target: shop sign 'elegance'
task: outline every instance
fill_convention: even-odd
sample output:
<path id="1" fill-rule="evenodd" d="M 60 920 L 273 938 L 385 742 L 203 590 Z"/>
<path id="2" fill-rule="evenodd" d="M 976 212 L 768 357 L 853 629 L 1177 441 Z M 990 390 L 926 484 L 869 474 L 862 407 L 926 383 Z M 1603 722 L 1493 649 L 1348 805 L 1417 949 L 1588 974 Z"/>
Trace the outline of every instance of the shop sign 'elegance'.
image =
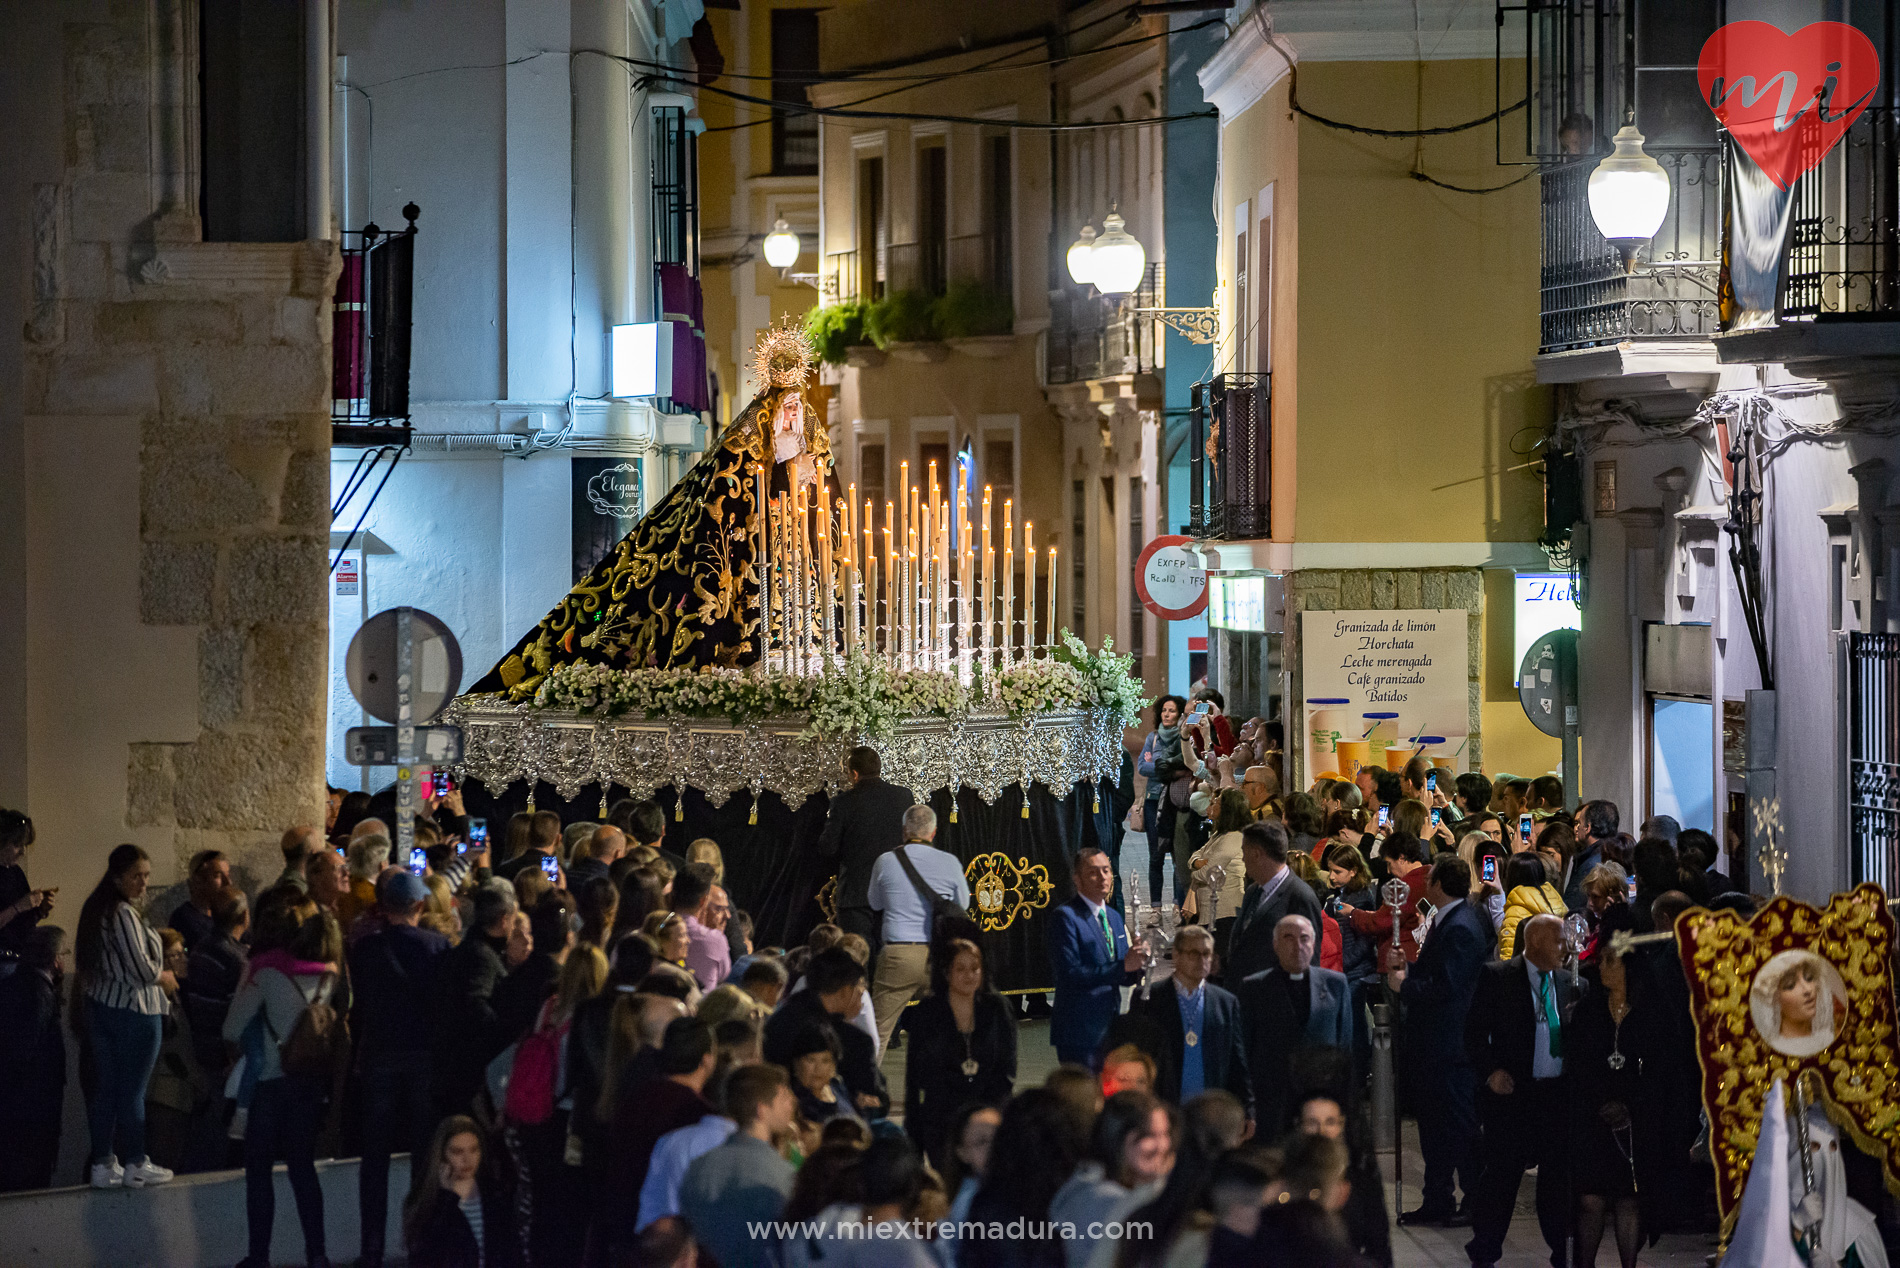
<path id="1" fill-rule="evenodd" d="M 1789 35 L 1766 21 L 1738 21 L 1719 27 L 1704 44 L 1698 60 L 1698 81 L 1703 97 L 1721 123 L 1777 187 L 1785 190 L 1822 160 L 1871 101 L 1880 83 L 1879 56 L 1867 36 L 1844 22 L 1815 22 Z"/>

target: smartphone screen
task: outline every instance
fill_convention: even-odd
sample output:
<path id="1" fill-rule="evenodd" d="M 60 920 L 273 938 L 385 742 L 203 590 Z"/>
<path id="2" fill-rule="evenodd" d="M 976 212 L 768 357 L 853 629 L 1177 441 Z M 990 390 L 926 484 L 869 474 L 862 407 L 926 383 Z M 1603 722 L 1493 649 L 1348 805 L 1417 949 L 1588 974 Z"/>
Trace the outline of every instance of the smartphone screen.
<path id="1" fill-rule="evenodd" d="M 1482 861 L 1482 879 L 1488 883 L 1495 883 L 1497 879 L 1497 855 L 1487 854 Z"/>
<path id="2" fill-rule="evenodd" d="M 540 860 L 540 868 L 548 878 L 558 883 L 559 875 L 559 861 L 554 855 L 545 855 Z"/>
<path id="3" fill-rule="evenodd" d="M 1427 773 L 1426 788 L 1428 792 L 1436 792 L 1437 788 L 1437 776 L 1435 770 Z"/>
<path id="4" fill-rule="evenodd" d="M 1629 902 L 1634 903 L 1637 897 L 1637 880 L 1633 875 L 1629 877 L 1627 885 Z"/>
<path id="5" fill-rule="evenodd" d="M 468 820 L 466 849 L 480 850 L 486 848 L 488 839 L 488 827 L 485 819 L 479 818 L 472 818 Z"/>
<path id="6" fill-rule="evenodd" d="M 1441 825 L 1442 819 L 1442 809 L 1438 807 L 1433 807 L 1430 812 L 1430 819 L 1433 827 L 1437 827 Z"/>
<path id="7" fill-rule="evenodd" d="M 439 798 L 447 796 L 452 790 L 452 781 L 448 771 L 441 769 L 433 770 L 431 777 L 432 785 L 432 797 Z"/>
<path id="8" fill-rule="evenodd" d="M 415 874 L 419 876 L 425 872 L 427 866 L 426 853 L 424 847 L 411 847 L 408 868 Z"/>
<path id="9" fill-rule="evenodd" d="M 1520 814 L 1519 823 L 1519 834 L 1521 842 L 1528 845 L 1532 838 L 1533 817 L 1528 813 Z"/>
<path id="10" fill-rule="evenodd" d="M 1377 819 L 1378 825 L 1382 828 L 1389 826 L 1390 816 L 1390 808 L 1386 806 L 1380 806 L 1378 810 Z"/>

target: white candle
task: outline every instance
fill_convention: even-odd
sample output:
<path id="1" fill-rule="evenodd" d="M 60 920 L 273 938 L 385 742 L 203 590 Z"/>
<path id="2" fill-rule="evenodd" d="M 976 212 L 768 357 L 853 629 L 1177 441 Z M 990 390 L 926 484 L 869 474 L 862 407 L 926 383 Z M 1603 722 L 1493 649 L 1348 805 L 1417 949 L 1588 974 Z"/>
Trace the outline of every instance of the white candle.
<path id="1" fill-rule="evenodd" d="M 1013 499 L 1005 499 L 1003 505 L 1003 523 L 1004 557 L 1002 572 L 1003 595 L 1002 606 L 1002 621 L 1003 665 L 1008 666 L 1015 659 L 1014 568 L 1012 511 Z"/>
<path id="2" fill-rule="evenodd" d="M 1023 627 L 1024 631 L 1024 658 L 1032 658 L 1033 637 L 1035 630 L 1035 603 L 1037 558 L 1033 542 L 1033 522 L 1026 520 L 1024 526 L 1025 550 L 1025 591 Z"/>
<path id="3" fill-rule="evenodd" d="M 1049 548 L 1048 574 L 1049 578 L 1048 593 L 1047 643 L 1052 649 L 1056 646 L 1057 616 L 1057 548 L 1053 546 Z"/>

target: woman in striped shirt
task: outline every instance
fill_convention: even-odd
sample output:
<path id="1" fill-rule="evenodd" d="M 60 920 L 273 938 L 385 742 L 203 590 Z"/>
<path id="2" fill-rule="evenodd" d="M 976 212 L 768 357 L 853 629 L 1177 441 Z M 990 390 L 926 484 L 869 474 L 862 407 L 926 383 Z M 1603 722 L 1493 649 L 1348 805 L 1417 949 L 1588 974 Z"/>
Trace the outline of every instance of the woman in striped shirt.
<path id="1" fill-rule="evenodd" d="M 140 1187 L 169 1181 L 173 1172 L 152 1162 L 145 1152 L 145 1092 L 160 1049 L 169 993 L 177 990 L 174 976 L 164 967 L 161 939 L 134 905 L 145 895 L 152 869 L 148 856 L 137 845 L 122 844 L 111 852 L 105 874 L 81 907 L 76 940 L 77 998 L 83 1001 L 83 1025 L 96 1070 L 96 1084 L 88 1103 L 92 1187 Z M 115 1153 L 115 1134 L 122 1135 L 128 1163 L 122 1168 Z"/>

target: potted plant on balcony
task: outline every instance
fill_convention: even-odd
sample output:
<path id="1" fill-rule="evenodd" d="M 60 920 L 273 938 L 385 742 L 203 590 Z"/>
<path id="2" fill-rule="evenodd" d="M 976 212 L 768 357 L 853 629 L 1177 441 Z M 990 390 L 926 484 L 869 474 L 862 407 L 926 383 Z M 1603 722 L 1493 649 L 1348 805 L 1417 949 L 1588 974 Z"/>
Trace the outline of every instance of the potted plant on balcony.
<path id="1" fill-rule="evenodd" d="M 949 356 L 949 348 L 939 340 L 933 299 L 920 290 L 903 290 L 890 293 L 870 306 L 865 319 L 866 332 L 878 348 L 900 359 L 918 362 L 940 362 Z"/>
<path id="2" fill-rule="evenodd" d="M 933 304 L 937 327 L 945 340 L 960 353 L 985 358 L 996 358 L 1008 355 L 1015 343 L 1013 306 L 1008 295 L 981 281 L 965 281 L 954 284 Z"/>
<path id="3" fill-rule="evenodd" d="M 869 344 L 865 331 L 866 305 L 854 299 L 834 304 L 815 307 L 806 318 L 806 333 L 819 360 L 827 365 L 860 364 L 853 354 L 869 353 L 882 362 L 882 354 Z"/>

